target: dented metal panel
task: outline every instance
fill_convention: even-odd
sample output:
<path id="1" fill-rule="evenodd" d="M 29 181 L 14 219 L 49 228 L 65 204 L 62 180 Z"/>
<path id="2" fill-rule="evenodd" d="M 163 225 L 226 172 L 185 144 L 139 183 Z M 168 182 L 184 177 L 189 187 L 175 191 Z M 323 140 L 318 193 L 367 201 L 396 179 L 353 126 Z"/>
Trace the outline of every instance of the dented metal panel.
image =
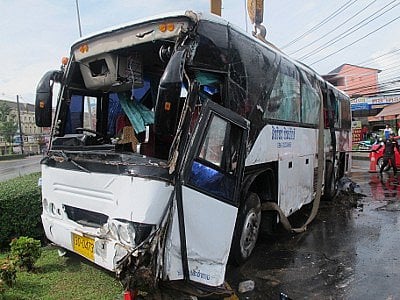
<path id="1" fill-rule="evenodd" d="M 184 217 L 187 230 L 186 235 L 187 252 L 190 278 L 192 281 L 212 286 L 218 286 L 224 283 L 226 263 L 228 259 L 235 221 L 236 220 L 237 208 L 212 198 L 188 188 L 183 187 L 183 195 Z M 169 237 L 166 243 L 165 265 L 164 278 L 171 280 L 179 280 L 184 278 L 181 261 L 179 232 L 177 211 L 175 206 L 173 215 L 173 219 Z"/>

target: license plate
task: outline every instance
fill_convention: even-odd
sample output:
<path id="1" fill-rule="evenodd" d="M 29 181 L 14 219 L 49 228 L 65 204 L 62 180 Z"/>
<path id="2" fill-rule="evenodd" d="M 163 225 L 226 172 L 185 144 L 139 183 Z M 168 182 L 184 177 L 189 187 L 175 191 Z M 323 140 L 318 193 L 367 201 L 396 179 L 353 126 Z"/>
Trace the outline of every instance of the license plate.
<path id="1" fill-rule="evenodd" d="M 92 261 L 94 261 L 94 239 L 87 237 L 82 236 L 72 233 L 72 240 L 73 250 L 76 252 Z"/>

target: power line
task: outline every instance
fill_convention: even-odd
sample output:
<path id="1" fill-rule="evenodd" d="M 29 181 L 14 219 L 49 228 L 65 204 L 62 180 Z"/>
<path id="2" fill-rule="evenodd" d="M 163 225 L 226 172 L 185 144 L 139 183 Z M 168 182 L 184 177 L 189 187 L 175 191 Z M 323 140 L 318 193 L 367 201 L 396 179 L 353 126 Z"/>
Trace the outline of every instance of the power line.
<path id="1" fill-rule="evenodd" d="M 336 27 L 332 30 L 325 34 L 324 34 L 323 38 L 324 38 L 333 32 L 337 30 L 361 13 L 367 9 L 370 6 L 378 0 L 374 0 L 361 10 L 347 19 L 342 23 L 338 26 Z M 315 40 L 302 47 L 291 53 L 289 53 L 289 55 L 293 55 L 310 46 L 322 39 L 320 38 L 319 38 Z"/>
<path id="2" fill-rule="evenodd" d="M 377 59 L 385 56 L 388 55 L 395 53 L 400 51 L 400 47 L 399 49 L 395 49 L 381 55 L 377 57 L 370 59 L 367 60 L 359 63 L 360 64 L 364 64 L 370 62 L 368 61 L 373 61 Z"/>
<path id="3" fill-rule="evenodd" d="M 311 65 L 313 65 L 330 57 L 336 54 L 353 45 L 369 36 L 374 33 L 389 25 L 400 18 L 400 16 L 397 17 L 386 23 L 385 24 L 360 38 L 344 47 L 340 48 L 342 49 L 337 50 L 326 56 L 310 64 Z"/>
<path id="4" fill-rule="evenodd" d="M 304 37 L 308 35 L 316 30 L 325 24 L 344 11 L 349 7 L 354 4 L 358 0 L 350 0 L 347 2 L 334 12 L 326 18 L 321 21 L 316 25 L 304 33 L 287 44 L 281 47 L 281 49 L 283 49 L 295 43 Z"/>
<path id="5" fill-rule="evenodd" d="M 379 12 L 380 11 L 377 11 L 361 21 L 345 31 L 328 41 L 323 44 L 315 49 L 299 58 L 301 60 L 306 59 L 316 54 L 338 42 L 348 36 L 352 34 L 370 23 L 388 12 L 398 6 L 400 3 L 399 3 L 381 13 L 375 17 L 369 20 L 368 19 L 370 18 Z M 394 0 L 382 8 L 383 9 L 395 2 L 398 0 Z"/>

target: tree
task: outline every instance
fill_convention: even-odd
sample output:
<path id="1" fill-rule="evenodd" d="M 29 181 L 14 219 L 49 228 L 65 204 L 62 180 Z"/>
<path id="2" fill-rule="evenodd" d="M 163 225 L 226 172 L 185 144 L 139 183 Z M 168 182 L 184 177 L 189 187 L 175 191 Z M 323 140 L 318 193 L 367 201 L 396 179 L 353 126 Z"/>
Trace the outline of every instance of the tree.
<path id="1" fill-rule="evenodd" d="M 13 137 L 16 133 L 18 128 L 17 122 L 15 120 L 15 115 L 11 115 L 11 109 L 5 102 L 1 102 L 0 105 L 0 134 L 4 139 L 6 143 L 5 147 L 5 151 L 6 153 L 6 149 L 7 143 L 12 146 Z"/>

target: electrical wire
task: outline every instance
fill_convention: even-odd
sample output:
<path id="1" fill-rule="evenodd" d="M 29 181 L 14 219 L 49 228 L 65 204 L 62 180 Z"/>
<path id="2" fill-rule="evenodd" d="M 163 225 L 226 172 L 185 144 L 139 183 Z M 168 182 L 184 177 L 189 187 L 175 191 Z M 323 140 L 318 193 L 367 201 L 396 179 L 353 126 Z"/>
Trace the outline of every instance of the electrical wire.
<path id="1" fill-rule="evenodd" d="M 295 43 L 304 37 L 315 31 L 323 25 L 327 23 L 335 17 L 337 16 L 348 8 L 356 2 L 358 1 L 356 0 L 349 0 L 343 5 L 335 11 L 330 15 L 324 19 L 307 31 L 293 40 L 287 44 L 279 48 L 283 49 Z"/>
<path id="2" fill-rule="evenodd" d="M 293 55 L 305 49 L 319 41 L 327 36 L 340 28 L 347 23 L 352 20 L 358 15 L 364 11 L 374 3 L 378 0 L 374 0 L 371 2 L 361 10 L 347 19 L 342 23 L 338 26 L 336 27 L 332 30 L 325 34 L 324 35 L 322 38 L 319 38 L 309 43 L 302 47 L 291 53 L 289 53 L 289 55 Z"/>
<path id="3" fill-rule="evenodd" d="M 374 33 L 378 31 L 396 21 L 400 18 L 400 16 L 399 16 L 395 18 L 376 29 L 370 32 L 362 37 L 347 45 L 341 48 L 322 58 L 311 63 L 310 65 L 313 65 L 326 59 L 336 54 L 353 45 L 369 36 Z"/>
<path id="4" fill-rule="evenodd" d="M 300 57 L 299 60 L 303 60 L 308 58 L 335 44 L 343 39 L 359 30 L 369 24 L 373 21 L 390 11 L 399 5 L 400 5 L 400 3 L 398 3 L 390 8 L 380 13 L 380 14 L 369 20 L 368 19 L 381 11 L 377 11 L 345 31 L 328 41 L 323 44 L 310 52 Z M 381 9 L 383 9 L 397 1 L 398 0 L 393 0 L 393 1 L 386 5 Z"/>

